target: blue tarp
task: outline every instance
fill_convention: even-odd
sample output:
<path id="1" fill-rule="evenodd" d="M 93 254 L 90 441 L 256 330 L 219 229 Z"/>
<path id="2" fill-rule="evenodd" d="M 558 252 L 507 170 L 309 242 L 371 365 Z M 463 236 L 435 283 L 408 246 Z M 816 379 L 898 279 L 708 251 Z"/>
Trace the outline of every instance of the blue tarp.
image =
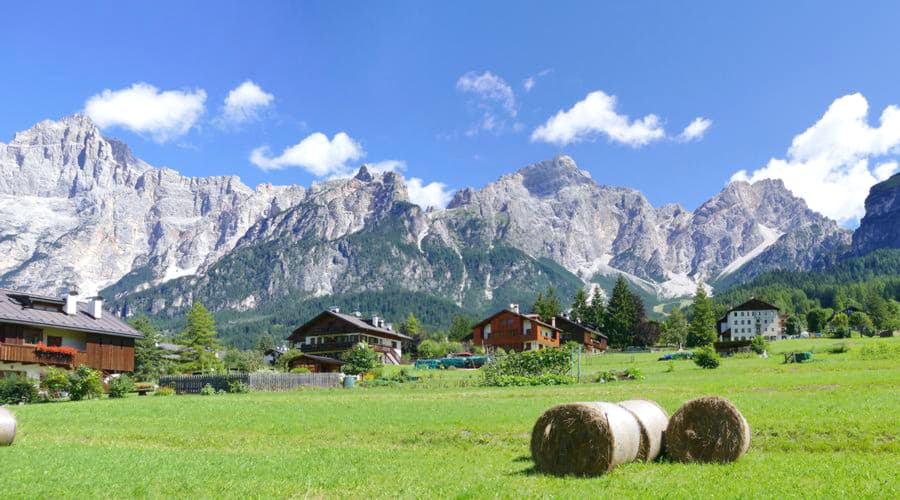
<path id="1" fill-rule="evenodd" d="M 454 357 L 435 359 L 420 359 L 415 362 L 415 369 L 437 369 L 440 367 L 447 368 L 451 366 L 458 368 L 478 368 L 482 366 L 489 360 L 489 356 L 472 356 L 468 357 Z"/>

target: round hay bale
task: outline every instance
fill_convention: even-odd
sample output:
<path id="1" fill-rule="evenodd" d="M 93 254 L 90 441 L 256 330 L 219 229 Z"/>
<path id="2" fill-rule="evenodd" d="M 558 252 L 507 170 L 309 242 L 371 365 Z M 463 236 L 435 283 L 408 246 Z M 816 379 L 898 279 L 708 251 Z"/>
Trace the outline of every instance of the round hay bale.
<path id="1" fill-rule="evenodd" d="M 617 403 L 634 415 L 640 426 L 640 443 L 637 460 L 652 461 L 658 457 L 664 448 L 664 437 L 666 428 L 668 424 L 668 416 L 664 409 L 655 402 L 648 400 L 627 400 Z"/>
<path id="2" fill-rule="evenodd" d="M 723 463 L 735 461 L 748 451 L 751 442 L 750 428 L 746 420 L 736 407 L 726 399 L 714 396 L 697 398 L 687 402 L 671 417 L 665 434 L 667 454 L 675 460 L 683 462 L 714 462 Z"/>
<path id="3" fill-rule="evenodd" d="M 597 476 L 607 473 L 617 465 L 633 461 L 637 455 L 640 442 L 640 427 L 634 416 L 623 408 L 612 403 L 591 402 L 558 405 L 547 410 L 537 421 L 533 429 L 531 440 L 531 452 L 537 471 L 557 475 Z"/>
<path id="4" fill-rule="evenodd" d="M 15 416 L 10 412 L 4 408 L 0 408 L 0 446 L 8 446 L 12 444 L 15 438 L 16 428 L 16 424 L 17 424 Z"/>

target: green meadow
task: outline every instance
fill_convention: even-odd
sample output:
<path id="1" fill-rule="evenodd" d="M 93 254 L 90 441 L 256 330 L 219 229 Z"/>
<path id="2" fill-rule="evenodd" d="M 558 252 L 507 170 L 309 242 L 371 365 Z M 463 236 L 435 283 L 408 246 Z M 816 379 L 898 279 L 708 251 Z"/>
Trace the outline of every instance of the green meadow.
<path id="1" fill-rule="evenodd" d="M 815 340 L 777 341 L 772 358 L 725 359 L 717 370 L 701 370 L 690 361 L 656 362 L 659 354 L 608 354 L 582 359 L 583 381 L 602 370 L 640 369 L 643 380 L 547 387 L 487 388 L 463 385 L 478 378 L 478 372 L 455 370 L 418 373 L 421 381 L 390 387 L 201 396 L 137 397 L 12 407 L 20 422 L 16 444 L 0 450 L 0 488 L 3 498 L 73 497 L 213 497 L 482 498 L 486 497 L 649 498 L 739 497 L 744 498 L 898 498 L 900 486 L 900 339 Z M 600 478 L 551 477 L 534 472 L 528 450 L 531 425 L 547 407 L 561 402 L 650 398 L 672 413 L 686 400 L 703 395 L 721 395 L 733 401 L 751 424 L 753 440 L 750 452 L 736 463 L 723 465 L 660 462 L 627 464 Z M 781 351 L 813 350 L 812 362 L 782 365 Z M 830 353 L 840 343 L 849 346 L 848 352 Z"/>

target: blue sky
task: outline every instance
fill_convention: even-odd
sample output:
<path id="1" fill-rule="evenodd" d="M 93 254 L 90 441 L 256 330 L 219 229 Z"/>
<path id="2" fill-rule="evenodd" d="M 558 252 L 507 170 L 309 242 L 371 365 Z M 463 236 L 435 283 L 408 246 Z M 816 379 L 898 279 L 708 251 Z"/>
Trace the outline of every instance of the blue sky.
<path id="1" fill-rule="evenodd" d="M 900 114 L 892 114 L 900 98 L 900 67 L 894 60 L 900 46 L 900 4 L 871 2 L 862 7 L 836 2 L 762 2 L 740 7 L 727 2 L 581 2 L 397 2 L 156 2 L 144 5 L 107 2 L 6 7 L 0 41 L 6 50 L 1 81 L 0 141 L 44 119 L 89 109 L 108 135 L 124 139 L 143 160 L 194 176 L 237 174 L 247 183 L 304 184 L 337 175 L 366 161 L 403 169 L 403 174 L 433 188 L 422 199 L 441 200 L 441 192 L 465 186 L 482 186 L 525 165 L 565 152 L 600 183 L 638 188 L 656 205 L 675 202 L 693 210 L 732 178 L 778 177 L 817 209 L 853 227 L 870 184 L 896 171 L 895 152 L 900 140 Z M 246 85 L 226 111 L 225 98 L 246 81 Z M 699 117 L 698 124 L 690 141 L 680 134 Z"/>

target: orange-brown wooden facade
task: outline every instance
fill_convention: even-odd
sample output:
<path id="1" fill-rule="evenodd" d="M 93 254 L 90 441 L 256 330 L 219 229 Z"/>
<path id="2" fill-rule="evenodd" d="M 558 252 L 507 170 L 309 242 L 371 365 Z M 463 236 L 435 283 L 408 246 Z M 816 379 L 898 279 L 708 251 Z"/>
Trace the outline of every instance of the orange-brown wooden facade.
<path id="1" fill-rule="evenodd" d="M 560 347 L 560 330 L 511 311 L 504 310 L 491 317 L 489 321 L 480 323 L 473 328 L 473 343 L 478 346 L 493 347 L 500 347 L 506 350 L 520 351 L 529 349 L 532 342 L 537 342 L 540 348 Z M 485 341 L 484 336 L 485 328 L 490 325 L 490 331 Z M 526 324 L 531 327 L 526 330 Z"/>
<path id="2" fill-rule="evenodd" d="M 79 351 L 73 356 L 66 356 L 46 354 L 38 352 L 35 345 L 26 343 L 23 326 L 11 324 L 0 324 L 0 362 L 10 362 L 28 364 L 50 365 L 64 367 L 76 367 L 80 365 L 86 365 L 92 368 L 106 372 L 129 372 L 134 370 L 134 339 L 130 338 L 89 333 L 86 337 L 85 348 Z M 37 327 L 26 327 L 30 330 L 42 330 Z"/>

